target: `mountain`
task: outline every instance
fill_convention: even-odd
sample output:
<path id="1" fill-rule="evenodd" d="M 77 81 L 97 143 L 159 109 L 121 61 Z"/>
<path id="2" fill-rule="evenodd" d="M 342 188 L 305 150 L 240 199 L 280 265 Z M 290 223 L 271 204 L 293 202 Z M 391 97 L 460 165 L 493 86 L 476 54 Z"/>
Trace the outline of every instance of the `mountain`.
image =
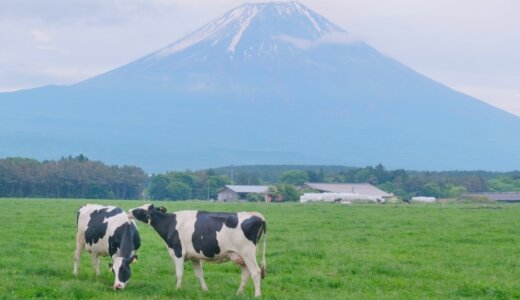
<path id="1" fill-rule="evenodd" d="M 235 164 L 341 164 L 355 166 L 380 163 L 390 168 L 443 170 L 464 169 L 508 170 L 520 169 L 519 140 L 520 118 L 453 90 L 422 75 L 388 57 L 298 2 L 243 4 L 174 43 L 129 64 L 71 86 L 53 86 L 0 94 L 2 117 L 0 121 L 0 156 L 25 156 L 45 159 L 80 153 L 110 163 L 138 165 L 151 172 L 189 168 L 193 169 Z"/>

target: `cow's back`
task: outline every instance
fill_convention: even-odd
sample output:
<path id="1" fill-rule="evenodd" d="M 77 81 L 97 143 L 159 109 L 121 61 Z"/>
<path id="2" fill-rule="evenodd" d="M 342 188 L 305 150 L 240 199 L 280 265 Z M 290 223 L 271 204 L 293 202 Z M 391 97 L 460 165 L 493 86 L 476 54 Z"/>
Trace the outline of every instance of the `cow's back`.
<path id="1" fill-rule="evenodd" d="M 86 204 L 78 210 L 77 222 L 78 228 L 78 233 L 82 235 L 85 241 L 85 247 L 87 251 L 98 253 L 101 255 L 108 255 L 109 245 L 109 237 L 113 235 L 117 228 L 128 221 L 128 215 L 121 209 L 114 206 L 105 206 L 94 204 Z"/>
<path id="2" fill-rule="evenodd" d="M 256 246 L 262 226 L 265 226 L 265 220 L 261 214 L 248 212 L 228 213 L 197 211 L 180 211 L 175 213 L 177 222 L 176 229 L 179 233 L 180 240 L 188 258 L 195 259 L 201 259 L 215 261 L 225 261 L 229 259 L 229 254 L 234 253 L 240 253 L 245 250 L 256 249 Z"/>

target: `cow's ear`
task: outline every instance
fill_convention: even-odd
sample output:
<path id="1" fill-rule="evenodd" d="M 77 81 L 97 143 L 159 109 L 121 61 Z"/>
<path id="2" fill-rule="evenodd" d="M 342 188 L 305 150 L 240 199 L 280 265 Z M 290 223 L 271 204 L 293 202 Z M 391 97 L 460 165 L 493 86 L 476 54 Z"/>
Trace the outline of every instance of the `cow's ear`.
<path id="1" fill-rule="evenodd" d="M 149 206 L 149 210 L 148 208 L 149 211 L 153 211 L 155 207 L 153 206 L 155 205 L 151 204 Z"/>
<path id="2" fill-rule="evenodd" d="M 158 208 L 158 210 L 164 213 L 168 211 L 167 210 L 164 206 L 160 206 L 162 207 Z"/>
<path id="3" fill-rule="evenodd" d="M 131 263 L 135 263 L 139 260 L 138 259 L 137 255 L 133 255 L 133 256 L 127 259 L 123 259 L 125 260 L 123 262 L 128 265 L 133 264 Z"/>

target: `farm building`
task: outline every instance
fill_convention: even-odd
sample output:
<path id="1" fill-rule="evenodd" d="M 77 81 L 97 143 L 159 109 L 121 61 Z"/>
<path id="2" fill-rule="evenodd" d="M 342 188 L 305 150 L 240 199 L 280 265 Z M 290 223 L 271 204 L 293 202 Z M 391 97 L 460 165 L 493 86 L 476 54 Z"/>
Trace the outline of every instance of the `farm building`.
<path id="1" fill-rule="evenodd" d="M 419 202 L 432 203 L 436 201 L 436 198 L 434 197 L 418 196 L 410 198 L 412 199 L 410 200 L 414 202 Z"/>
<path id="2" fill-rule="evenodd" d="M 384 191 L 368 183 L 343 183 L 339 184 L 325 183 L 305 183 L 303 187 L 319 191 L 321 193 L 306 193 L 300 197 L 300 202 L 318 201 L 333 202 L 331 201 L 340 202 L 349 202 L 355 200 L 360 200 L 378 202 L 384 202 L 388 199 L 393 198 L 393 194 Z"/>
<path id="3" fill-rule="evenodd" d="M 263 196 L 265 201 L 268 202 L 268 186 L 246 185 L 227 185 L 218 192 L 218 201 L 233 201 L 246 200 L 249 194 L 254 194 Z"/>
<path id="4" fill-rule="evenodd" d="M 520 192 L 504 192 L 500 193 L 471 193 L 463 194 L 460 198 L 467 199 L 486 199 L 491 201 L 506 202 L 520 202 Z"/>

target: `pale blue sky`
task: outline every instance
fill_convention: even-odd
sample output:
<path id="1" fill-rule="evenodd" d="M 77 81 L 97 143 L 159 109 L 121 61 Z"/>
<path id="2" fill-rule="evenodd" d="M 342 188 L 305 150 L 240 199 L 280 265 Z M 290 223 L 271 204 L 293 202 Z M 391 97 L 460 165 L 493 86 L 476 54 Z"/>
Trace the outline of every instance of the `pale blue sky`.
<path id="1" fill-rule="evenodd" d="M 202 1 L 188 0 L 0 0 L 0 91 L 9 91 L 51 84 L 71 84 L 122 65 L 163 47 L 227 11 L 245 2 L 262 2 L 266 1 L 213 0 Z M 425 75 L 460 91 L 507 110 L 520 116 L 520 0 L 375 0 L 301 0 L 302 3 L 381 51 Z"/>

